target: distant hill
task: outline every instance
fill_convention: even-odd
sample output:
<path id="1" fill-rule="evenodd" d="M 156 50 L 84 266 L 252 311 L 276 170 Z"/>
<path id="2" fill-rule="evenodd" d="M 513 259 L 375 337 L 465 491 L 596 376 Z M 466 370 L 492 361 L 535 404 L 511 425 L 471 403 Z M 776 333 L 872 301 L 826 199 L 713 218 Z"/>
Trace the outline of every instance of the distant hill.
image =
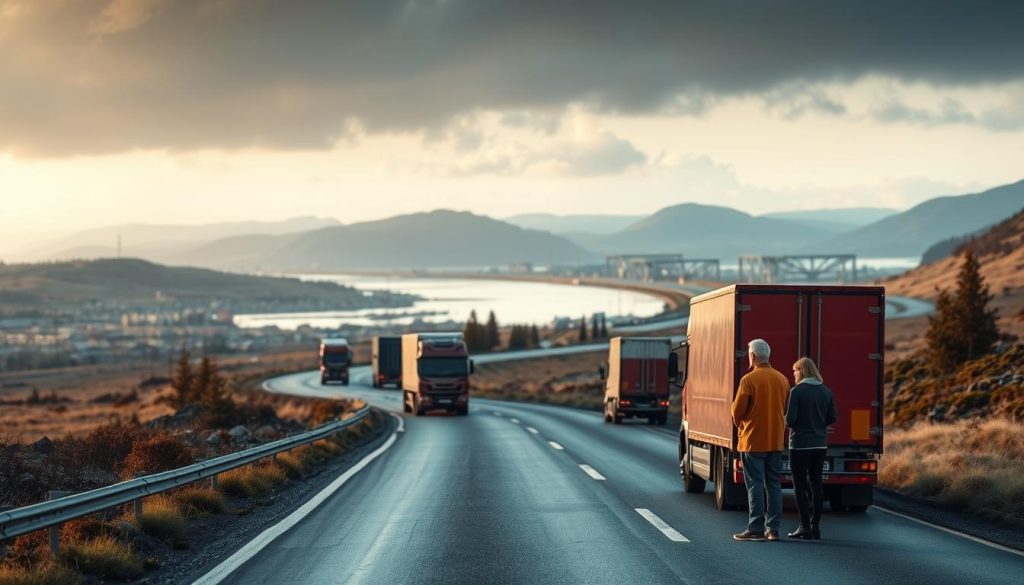
<path id="1" fill-rule="evenodd" d="M 756 217 L 731 208 L 687 203 L 665 208 L 623 229 L 592 243 L 593 249 L 617 253 L 679 253 L 692 258 L 705 257 L 731 260 L 740 255 L 749 254 L 792 253 L 806 252 L 808 243 L 826 238 L 830 232 L 790 220 Z M 831 251 L 818 248 L 814 251 L 824 252 Z"/>
<path id="2" fill-rule="evenodd" d="M 920 256 L 931 245 L 944 239 L 971 233 L 1004 219 L 1019 210 L 1024 204 L 1024 180 L 1016 183 L 995 188 L 976 194 L 940 197 L 926 201 L 904 212 L 883 219 L 834 238 L 823 240 L 822 247 L 838 252 L 852 252 L 863 256 L 904 257 Z"/>
<path id="3" fill-rule="evenodd" d="M 340 225 L 336 219 L 305 216 L 270 222 L 248 221 L 204 224 L 200 225 L 150 224 L 125 224 L 85 230 L 43 245 L 29 255 L 32 260 L 68 259 L 86 259 L 104 257 L 113 257 L 117 255 L 117 241 L 120 236 L 123 256 L 130 257 L 142 257 L 153 260 L 166 260 L 184 249 L 193 248 L 207 242 L 226 237 L 255 234 L 266 235 L 281 235 Z"/>
<path id="4" fill-rule="evenodd" d="M 170 267 L 136 259 L 102 259 L 87 261 L 55 262 L 28 264 L 0 264 L 0 304 L 5 310 L 33 308 L 56 305 L 79 305 L 90 302 L 141 304 L 217 301 L 228 307 L 244 307 L 269 311 L 282 305 L 327 307 L 343 309 L 406 304 L 411 298 L 405 295 L 381 293 L 368 297 L 356 289 L 326 282 L 305 282 L 295 279 L 232 274 L 197 268 Z"/>
<path id="5" fill-rule="evenodd" d="M 523 228 L 550 232 L 561 235 L 576 234 L 609 234 L 620 230 L 643 218 L 643 215 L 610 215 L 588 214 L 560 215 L 540 213 L 516 215 L 503 220 Z"/>
<path id="6" fill-rule="evenodd" d="M 850 229 L 866 225 L 880 220 L 900 212 L 896 209 L 872 207 L 857 207 L 853 208 L 841 208 L 778 212 L 764 214 L 760 217 L 793 220 L 806 223 L 813 223 Z"/>
<path id="7" fill-rule="evenodd" d="M 284 236 L 227 238 L 202 246 L 178 257 L 175 262 L 237 269 L 287 272 L 442 267 L 448 268 L 498 266 L 523 261 L 539 264 L 588 262 L 596 259 L 593 255 L 564 238 L 542 231 L 523 229 L 505 222 L 465 212 L 437 211 L 404 215 L 382 220 L 327 228 Z"/>

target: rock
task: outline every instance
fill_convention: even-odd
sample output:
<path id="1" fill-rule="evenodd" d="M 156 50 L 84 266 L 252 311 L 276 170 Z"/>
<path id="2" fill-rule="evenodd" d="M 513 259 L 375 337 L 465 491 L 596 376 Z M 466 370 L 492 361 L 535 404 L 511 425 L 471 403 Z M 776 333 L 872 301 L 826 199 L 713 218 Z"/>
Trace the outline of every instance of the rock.
<path id="1" fill-rule="evenodd" d="M 219 445 L 222 441 L 220 435 L 216 433 L 212 433 L 206 440 L 206 444 L 213 446 Z"/>
<path id="2" fill-rule="evenodd" d="M 37 452 L 45 454 L 49 454 L 53 449 L 53 442 L 47 437 L 45 436 L 32 444 L 31 448 Z"/>
<path id="3" fill-rule="evenodd" d="M 248 440 L 250 436 L 249 430 L 243 425 L 237 425 L 231 429 L 228 433 L 231 438 L 233 442 L 244 442 Z"/>
<path id="4" fill-rule="evenodd" d="M 282 433 L 272 425 L 264 425 L 255 430 L 255 436 L 261 440 L 272 440 L 280 437 Z"/>

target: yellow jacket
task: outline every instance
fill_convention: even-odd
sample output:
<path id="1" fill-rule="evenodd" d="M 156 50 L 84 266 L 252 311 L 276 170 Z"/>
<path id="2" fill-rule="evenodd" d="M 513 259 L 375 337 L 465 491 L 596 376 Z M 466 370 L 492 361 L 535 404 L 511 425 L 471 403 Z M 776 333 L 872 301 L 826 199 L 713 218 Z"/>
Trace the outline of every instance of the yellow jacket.
<path id="1" fill-rule="evenodd" d="M 785 413 L 790 385 L 786 377 L 765 362 L 757 365 L 741 379 L 731 410 L 734 424 L 738 427 L 738 443 L 737 450 L 741 452 L 758 452 L 779 451 L 783 450 L 785 426 Z"/>

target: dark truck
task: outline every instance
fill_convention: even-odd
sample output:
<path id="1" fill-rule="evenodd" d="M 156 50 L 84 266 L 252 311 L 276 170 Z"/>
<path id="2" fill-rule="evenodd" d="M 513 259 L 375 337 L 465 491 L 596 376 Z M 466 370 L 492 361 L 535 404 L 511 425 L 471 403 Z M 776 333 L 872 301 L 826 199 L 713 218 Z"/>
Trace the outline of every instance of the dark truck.
<path id="1" fill-rule="evenodd" d="M 624 417 L 645 417 L 650 424 L 666 425 L 669 403 L 668 356 L 671 350 L 671 341 L 667 338 L 643 337 L 615 337 L 609 341 L 609 358 L 607 364 L 600 369 L 601 378 L 605 381 L 604 409 L 606 422 L 621 424 Z"/>
<path id="2" fill-rule="evenodd" d="M 692 298 L 686 340 L 669 355 L 669 376 L 676 386 L 683 386 L 682 421 L 679 436 L 679 466 L 686 493 L 703 493 L 706 481 L 713 481 L 718 509 L 743 508 L 747 502 L 740 461 L 736 451 L 737 435 L 731 420 L 731 406 L 740 378 L 748 371 L 747 342 L 760 337 L 770 343 L 772 366 L 790 378 L 791 364 L 804 355 L 816 361 L 827 386 L 833 390 L 838 417 L 829 435 L 824 479 L 826 494 L 832 510 L 862 512 L 873 502 L 873 487 L 877 481 L 878 457 L 882 453 L 884 309 L 884 288 L 869 286 L 765 285 L 737 284 Z M 783 485 L 792 486 L 787 450 L 783 457 Z"/>
<path id="3" fill-rule="evenodd" d="M 431 410 L 443 409 L 461 415 L 467 415 L 469 410 L 470 375 L 474 370 L 461 332 L 447 333 L 411 333 L 402 336 L 402 370 L 403 406 L 405 412 L 412 412 L 419 416 Z"/>
<path id="4" fill-rule="evenodd" d="M 400 336 L 374 336 L 371 343 L 372 357 L 372 387 L 381 389 L 385 384 L 394 383 L 398 389 L 402 387 L 402 340 Z"/>
<path id="5" fill-rule="evenodd" d="M 352 362 L 352 352 L 347 340 L 343 338 L 327 338 L 322 340 L 319 350 L 319 357 L 321 377 L 321 385 L 325 385 L 330 381 L 338 381 L 344 385 L 349 385 L 349 369 Z"/>

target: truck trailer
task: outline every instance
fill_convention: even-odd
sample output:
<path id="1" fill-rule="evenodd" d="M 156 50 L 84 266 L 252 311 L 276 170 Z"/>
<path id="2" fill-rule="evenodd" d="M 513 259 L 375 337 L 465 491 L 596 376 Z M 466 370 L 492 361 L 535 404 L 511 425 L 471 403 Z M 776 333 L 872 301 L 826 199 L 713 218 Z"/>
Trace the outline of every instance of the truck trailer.
<path id="1" fill-rule="evenodd" d="M 347 340 L 343 338 L 326 338 L 321 341 L 319 352 L 319 360 L 321 376 L 321 385 L 325 385 L 330 381 L 338 381 L 344 385 L 349 385 L 349 368 L 352 362 L 352 352 Z"/>
<path id="2" fill-rule="evenodd" d="M 474 368 L 461 332 L 445 333 L 411 333 L 402 336 L 402 369 L 403 407 L 405 412 L 420 416 L 431 410 L 443 409 L 461 415 L 467 415 L 469 407 L 470 375 Z"/>
<path id="3" fill-rule="evenodd" d="M 884 288 L 869 286 L 775 285 L 736 284 L 692 298 L 686 340 L 669 355 L 669 375 L 675 385 L 683 387 L 682 422 L 679 433 L 679 467 L 686 493 L 704 493 L 706 480 L 714 483 L 716 504 L 719 509 L 743 508 L 747 502 L 737 444 L 737 432 L 731 421 L 731 407 L 740 379 L 748 370 L 748 342 L 759 337 L 771 345 L 771 365 L 789 378 L 792 364 L 800 357 L 811 357 L 819 367 L 826 385 L 833 391 L 838 417 L 829 434 L 824 476 L 826 495 L 832 510 L 862 512 L 873 502 L 873 487 L 877 481 L 878 459 L 882 452 L 884 312 L 885 308 Z M 792 486 L 787 450 L 783 455 L 783 486 Z"/>
<path id="4" fill-rule="evenodd" d="M 651 424 L 666 425 L 669 402 L 668 357 L 672 350 L 670 338 L 650 337 L 613 337 L 609 343 L 609 358 L 607 364 L 601 368 L 600 373 L 605 382 L 604 410 L 606 422 L 621 424 L 624 417 L 644 417 Z"/>
<path id="5" fill-rule="evenodd" d="M 381 389 L 385 384 L 394 383 L 398 389 L 402 387 L 402 340 L 400 336 L 374 336 L 371 343 L 372 357 L 372 387 Z"/>

